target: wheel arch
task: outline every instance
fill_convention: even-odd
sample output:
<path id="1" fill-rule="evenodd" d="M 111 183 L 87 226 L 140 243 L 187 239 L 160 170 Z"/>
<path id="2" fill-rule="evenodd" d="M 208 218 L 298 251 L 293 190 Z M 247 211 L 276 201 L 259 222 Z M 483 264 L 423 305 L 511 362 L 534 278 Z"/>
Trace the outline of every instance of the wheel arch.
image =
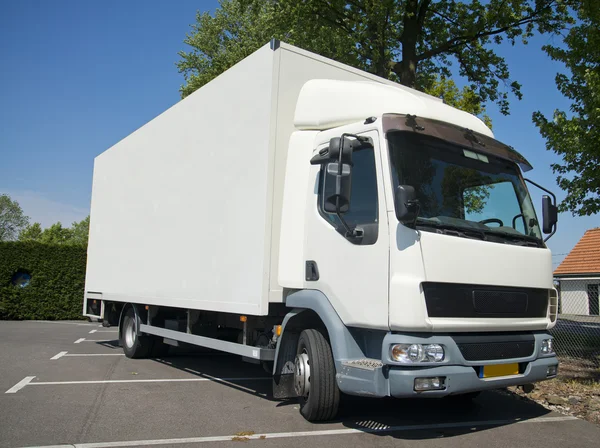
<path id="1" fill-rule="evenodd" d="M 299 334 L 303 329 L 313 328 L 322 330 L 331 347 L 335 366 L 337 371 L 343 360 L 362 357 L 363 353 L 356 341 L 327 298 L 320 290 L 302 290 L 290 294 L 286 299 L 286 306 L 293 308 L 285 317 L 282 323 L 282 332 L 277 344 L 273 369 L 273 393 L 276 398 L 285 398 L 293 396 L 292 383 L 289 377 L 294 370 L 290 370 L 289 363 L 294 361 Z"/>

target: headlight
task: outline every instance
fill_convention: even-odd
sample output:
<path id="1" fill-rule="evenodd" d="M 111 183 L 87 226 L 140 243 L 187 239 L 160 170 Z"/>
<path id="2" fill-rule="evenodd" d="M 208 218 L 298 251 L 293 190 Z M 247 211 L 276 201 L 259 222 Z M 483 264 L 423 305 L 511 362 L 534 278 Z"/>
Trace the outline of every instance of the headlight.
<path id="1" fill-rule="evenodd" d="M 436 344 L 396 344 L 391 347 L 391 358 L 398 362 L 410 364 L 412 363 L 429 362 L 439 362 L 443 361 L 445 354 L 443 346 Z"/>
<path id="2" fill-rule="evenodd" d="M 546 355 L 554 353 L 553 346 L 553 339 L 544 339 L 546 340 L 542 340 L 540 351 L 541 354 Z"/>

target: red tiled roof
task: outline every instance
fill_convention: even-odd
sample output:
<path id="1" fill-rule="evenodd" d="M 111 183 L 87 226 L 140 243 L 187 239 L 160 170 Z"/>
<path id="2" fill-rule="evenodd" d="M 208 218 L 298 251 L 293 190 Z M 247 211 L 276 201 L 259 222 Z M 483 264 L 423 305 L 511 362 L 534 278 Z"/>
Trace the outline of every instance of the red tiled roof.
<path id="1" fill-rule="evenodd" d="M 588 230 L 553 273 L 557 276 L 579 274 L 600 274 L 600 227 Z"/>

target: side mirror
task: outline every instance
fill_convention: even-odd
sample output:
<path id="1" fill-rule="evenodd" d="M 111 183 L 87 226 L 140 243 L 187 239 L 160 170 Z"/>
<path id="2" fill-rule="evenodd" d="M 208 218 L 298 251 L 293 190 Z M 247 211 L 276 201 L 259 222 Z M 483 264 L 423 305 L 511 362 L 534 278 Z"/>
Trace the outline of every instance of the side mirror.
<path id="1" fill-rule="evenodd" d="M 322 186 L 323 190 L 323 210 L 327 213 L 343 214 L 349 211 L 351 188 L 351 179 L 352 169 L 349 164 L 340 164 L 336 162 L 327 164 L 323 173 L 324 177 Z"/>
<path id="2" fill-rule="evenodd" d="M 407 185 L 400 185 L 396 188 L 395 197 L 395 210 L 396 216 L 399 222 L 405 225 L 414 223 L 418 215 L 419 208 L 414 187 Z"/>
<path id="3" fill-rule="evenodd" d="M 553 204 L 551 198 L 545 194 L 542 198 L 543 232 L 546 234 L 552 233 L 556 224 L 558 220 L 558 210 L 557 206 Z"/>
<path id="4" fill-rule="evenodd" d="M 545 188 L 529 179 L 525 178 L 525 181 L 548 193 L 552 197 L 552 201 L 549 196 L 545 195 L 542 198 L 542 206 L 543 222 L 542 229 L 544 234 L 548 234 L 550 235 L 543 240 L 545 242 L 555 234 L 557 228 L 558 216 L 558 209 L 556 205 L 557 202 L 556 197 L 551 191 Z"/>
<path id="5" fill-rule="evenodd" d="M 344 134 L 340 137 L 335 137 L 330 140 L 329 146 L 320 150 L 310 161 L 311 165 L 322 165 L 331 162 L 340 162 L 353 166 L 352 159 L 353 151 L 367 145 L 372 146 L 371 142 L 365 137 L 358 136 L 351 134 Z M 348 138 L 347 136 L 354 137 L 353 139 Z"/>

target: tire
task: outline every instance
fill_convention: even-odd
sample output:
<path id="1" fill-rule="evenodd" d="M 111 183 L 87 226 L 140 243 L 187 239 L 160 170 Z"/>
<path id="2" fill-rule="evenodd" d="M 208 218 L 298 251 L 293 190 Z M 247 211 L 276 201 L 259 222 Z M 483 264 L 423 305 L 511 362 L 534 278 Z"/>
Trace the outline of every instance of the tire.
<path id="1" fill-rule="evenodd" d="M 122 326 L 120 330 L 120 341 L 124 352 L 127 357 L 136 359 L 148 357 L 152 348 L 153 342 L 149 335 L 137 335 L 137 320 L 134 309 L 131 307 L 127 310 L 123 319 Z"/>
<path id="2" fill-rule="evenodd" d="M 315 329 L 303 330 L 298 340 L 297 355 L 307 354 L 308 358 L 307 363 L 310 368 L 308 377 L 309 391 L 303 396 L 299 396 L 300 412 L 305 419 L 312 422 L 331 420 L 336 416 L 339 408 L 340 394 L 336 381 L 336 372 L 330 344 L 320 331 Z"/>

